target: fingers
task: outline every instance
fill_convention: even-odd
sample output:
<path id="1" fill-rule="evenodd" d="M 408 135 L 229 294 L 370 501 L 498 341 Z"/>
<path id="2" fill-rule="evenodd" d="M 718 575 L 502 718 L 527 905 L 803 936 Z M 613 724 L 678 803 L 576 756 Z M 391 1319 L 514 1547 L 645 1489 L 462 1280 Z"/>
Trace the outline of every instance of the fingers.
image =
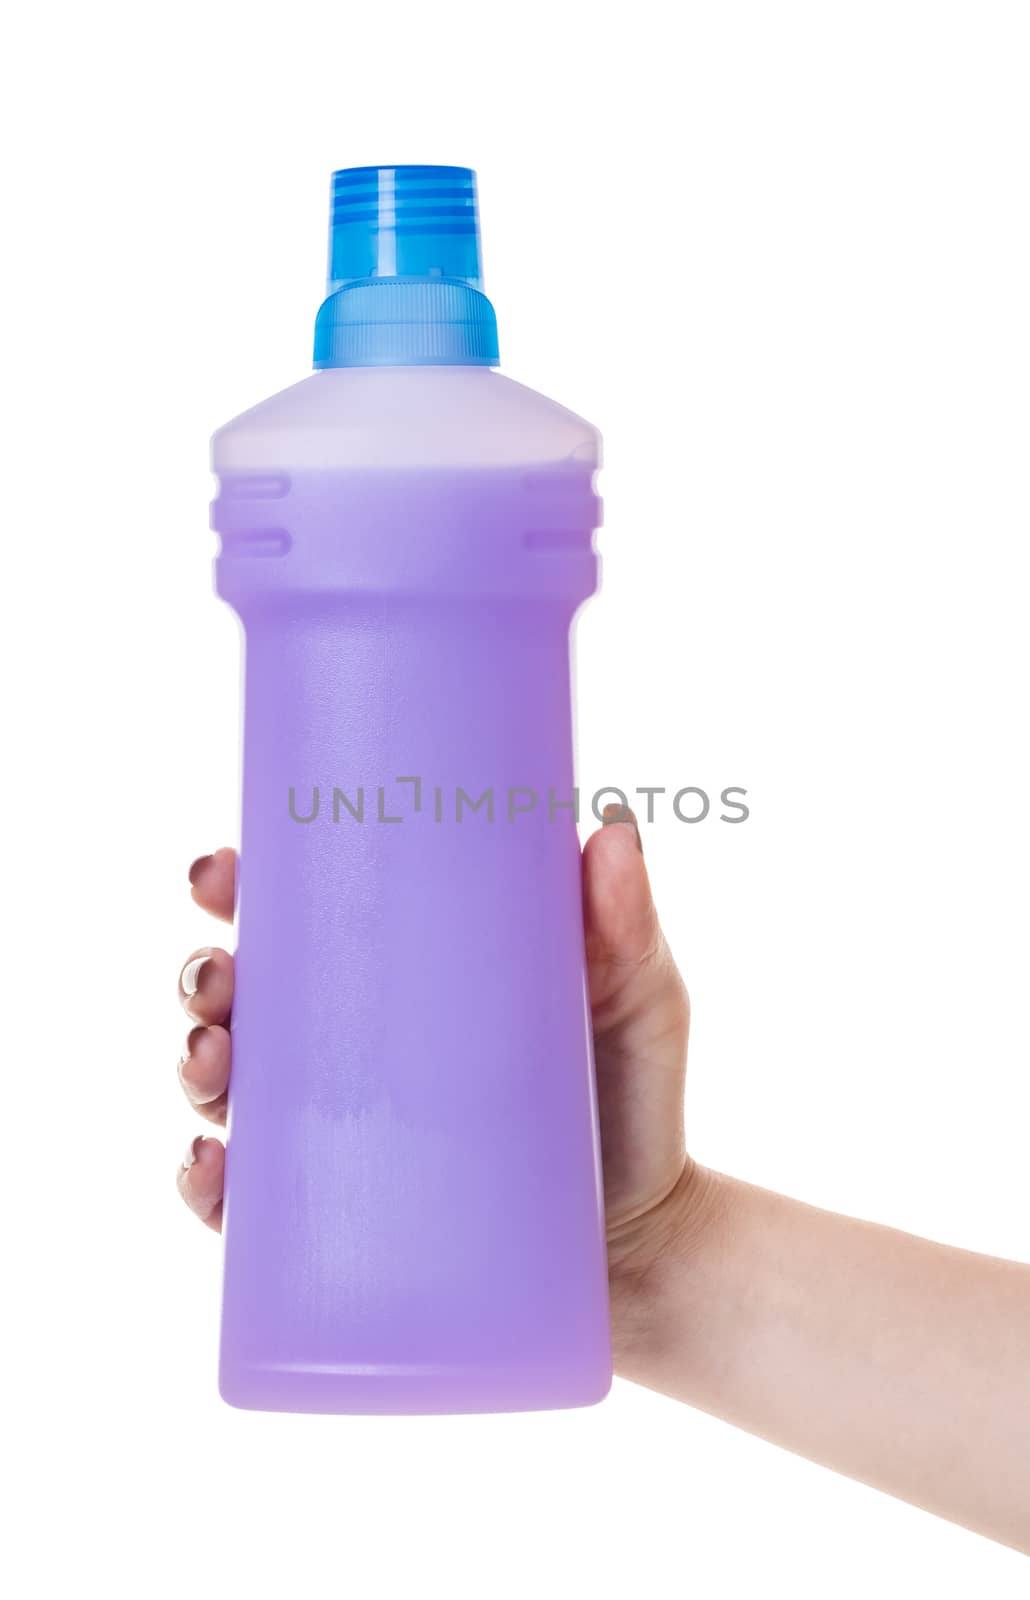
<path id="1" fill-rule="evenodd" d="M 236 868 L 236 852 L 230 848 L 222 846 L 212 854 L 198 857 L 189 868 L 189 875 L 192 897 L 199 906 L 222 920 L 229 922 L 233 920 Z"/>
<path id="2" fill-rule="evenodd" d="M 225 1148 L 218 1139 L 199 1136 L 189 1146 L 178 1172 L 177 1181 L 179 1191 L 189 1207 L 201 1220 L 217 1232 L 221 1230 Z"/>
<path id="3" fill-rule="evenodd" d="M 188 1036 L 185 1049 L 178 1065 L 180 1082 L 192 1106 L 206 1119 L 219 1125 L 225 1125 L 231 1056 L 230 1036 L 225 1027 L 195 1027 Z"/>
<path id="4" fill-rule="evenodd" d="M 187 1014 L 194 1023 L 208 1025 L 225 1022 L 231 1009 L 233 990 L 233 960 L 224 949 L 205 947 L 193 952 L 185 964 L 179 976 L 179 999 Z"/>
<path id="5" fill-rule="evenodd" d="M 223 949 L 204 947 L 191 954 L 179 975 L 179 999 L 193 1024 L 177 1070 L 187 1098 L 200 1115 L 221 1126 L 225 1123 L 231 1056 L 230 1034 L 225 1026 L 231 1010 L 234 978 L 232 958 Z M 225 1152 L 220 1140 L 199 1135 L 190 1145 L 177 1173 L 177 1187 L 190 1209 L 213 1230 L 221 1230 Z M 236 861 L 235 851 L 224 847 L 194 861 L 189 870 L 192 897 L 198 906 L 225 921 L 233 921 Z"/>

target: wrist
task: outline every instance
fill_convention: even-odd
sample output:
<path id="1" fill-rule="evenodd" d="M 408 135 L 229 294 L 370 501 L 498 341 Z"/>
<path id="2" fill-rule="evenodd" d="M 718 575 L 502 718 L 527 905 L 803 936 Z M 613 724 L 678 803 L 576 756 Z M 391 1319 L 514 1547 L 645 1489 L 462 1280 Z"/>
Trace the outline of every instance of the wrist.
<path id="1" fill-rule="evenodd" d="M 673 1300 L 677 1308 L 675 1334 L 681 1344 L 686 1331 L 681 1321 L 686 1279 L 688 1300 L 690 1278 L 702 1275 L 707 1261 L 719 1250 L 718 1239 L 732 1205 L 733 1181 L 687 1158 L 676 1182 L 666 1195 L 646 1212 L 609 1230 L 608 1243 L 614 1366 L 617 1375 L 646 1382 L 646 1365 L 660 1353 L 666 1309 Z"/>

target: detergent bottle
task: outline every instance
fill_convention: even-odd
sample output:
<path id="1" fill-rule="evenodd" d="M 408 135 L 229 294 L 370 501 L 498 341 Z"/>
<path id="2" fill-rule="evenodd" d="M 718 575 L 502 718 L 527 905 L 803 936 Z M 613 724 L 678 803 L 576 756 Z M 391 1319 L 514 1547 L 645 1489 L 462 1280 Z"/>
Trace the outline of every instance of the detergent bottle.
<path id="1" fill-rule="evenodd" d="M 241 620 L 244 654 L 241 829 L 225 1206 L 221 1394 L 237 1407 L 321 1413 L 475 1412 L 575 1406 L 600 1400 L 611 1383 L 606 1258 L 574 788 L 570 653 L 573 618 L 596 586 L 598 432 L 581 418 L 499 374 L 496 316 L 482 289 L 475 175 L 467 168 L 417 165 L 347 169 L 333 174 L 328 295 L 317 316 L 313 374 L 222 427 L 213 440 L 217 589 Z"/>

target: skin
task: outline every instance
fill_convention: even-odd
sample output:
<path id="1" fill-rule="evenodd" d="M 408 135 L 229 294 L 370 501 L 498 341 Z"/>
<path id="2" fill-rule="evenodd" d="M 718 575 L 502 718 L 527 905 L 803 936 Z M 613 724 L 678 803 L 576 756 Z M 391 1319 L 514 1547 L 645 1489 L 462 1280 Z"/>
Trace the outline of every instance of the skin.
<path id="1" fill-rule="evenodd" d="M 813 1208 L 702 1168 L 686 1153 L 683 1102 L 690 1011 L 686 989 L 659 926 L 635 820 L 613 806 L 583 851 L 584 916 L 604 1162 L 614 1359 L 617 1374 L 691 1404 L 806 1457 L 1030 1554 L 1030 1266 L 961 1251 Z M 192 1026 L 178 1072 L 188 1099 L 205 1120 L 224 1126 L 231 1057 L 232 956 L 220 948 L 204 947 L 190 955 L 180 976 L 179 995 Z M 178 1173 L 179 1190 L 190 1209 L 214 1230 L 221 1228 L 224 1148 L 217 1136 L 195 1138 Z M 224 848 L 195 862 L 189 874 L 195 903 L 227 923 L 233 918 L 235 854 Z"/>

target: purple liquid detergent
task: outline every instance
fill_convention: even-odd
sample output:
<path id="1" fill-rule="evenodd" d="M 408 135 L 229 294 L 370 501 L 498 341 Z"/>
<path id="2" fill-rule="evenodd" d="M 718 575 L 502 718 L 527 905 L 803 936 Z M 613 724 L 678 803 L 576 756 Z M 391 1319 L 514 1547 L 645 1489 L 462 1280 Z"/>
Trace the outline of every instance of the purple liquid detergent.
<path id="1" fill-rule="evenodd" d="M 224 427 L 214 439 L 218 591 L 240 615 L 245 639 L 242 831 L 226 1196 L 221 1394 L 235 1406 L 292 1411 L 374 1413 L 498 1411 L 581 1405 L 602 1399 L 610 1384 L 606 1257 L 574 795 L 569 636 L 576 611 L 596 587 L 598 433 L 571 413 L 498 375 L 493 311 L 480 291 L 474 177 L 467 169 L 413 167 L 347 170 L 334 176 L 330 296 L 318 317 L 315 374 Z"/>

